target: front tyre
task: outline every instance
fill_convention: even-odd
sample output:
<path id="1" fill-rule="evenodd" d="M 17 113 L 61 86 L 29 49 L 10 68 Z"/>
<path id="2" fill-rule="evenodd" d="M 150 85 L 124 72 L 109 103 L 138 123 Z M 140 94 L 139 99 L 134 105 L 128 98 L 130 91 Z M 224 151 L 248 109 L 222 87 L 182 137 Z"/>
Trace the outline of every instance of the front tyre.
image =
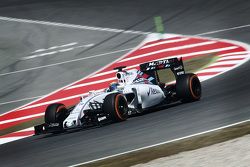
<path id="1" fill-rule="evenodd" d="M 118 122 L 125 121 L 128 117 L 128 106 L 126 98 L 121 94 L 119 93 L 113 93 L 108 95 L 107 95 L 104 100 L 103 106 L 102 106 L 104 113 L 106 113 L 108 117 L 109 118 L 114 122 Z"/>
<path id="2" fill-rule="evenodd" d="M 53 103 L 55 104 L 50 104 L 47 108 L 45 112 L 45 118 L 44 116 L 45 122 L 46 124 L 57 123 L 62 124 L 62 123 L 67 116 L 67 109 L 64 104 L 58 103 Z"/>
<path id="3" fill-rule="evenodd" d="M 179 98 L 184 102 L 190 102 L 200 100 L 202 92 L 201 89 L 201 84 L 196 74 L 190 73 L 191 74 L 186 74 L 179 76 L 178 77 L 176 81 L 176 93 L 178 97 Z"/>

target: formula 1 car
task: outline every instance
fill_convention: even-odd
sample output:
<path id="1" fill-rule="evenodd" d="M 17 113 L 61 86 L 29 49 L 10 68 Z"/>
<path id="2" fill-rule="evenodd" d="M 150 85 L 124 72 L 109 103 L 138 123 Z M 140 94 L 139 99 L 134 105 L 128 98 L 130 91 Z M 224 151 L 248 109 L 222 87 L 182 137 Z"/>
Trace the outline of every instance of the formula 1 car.
<path id="1" fill-rule="evenodd" d="M 201 85 L 197 75 L 190 73 L 185 73 L 182 58 L 172 58 L 168 59 L 149 62 L 140 65 L 140 70 L 135 69 L 125 70 L 125 66 L 118 67 L 113 70 L 117 70 L 116 76 L 117 82 L 113 83 L 106 89 L 102 92 L 91 91 L 87 97 L 81 97 L 80 102 L 74 106 L 69 108 L 60 103 L 50 104 L 46 109 L 44 118 L 45 123 L 41 125 L 35 126 L 35 135 L 51 132 L 54 133 L 76 128 L 82 128 L 90 126 L 100 126 L 108 122 L 119 122 L 124 121 L 131 115 L 141 113 L 148 109 L 153 109 L 158 106 L 165 105 L 176 101 L 187 102 L 196 101 L 201 98 Z M 158 72 L 165 69 L 170 69 L 175 77 L 176 82 L 173 84 L 166 84 L 161 82 L 159 76 Z"/>

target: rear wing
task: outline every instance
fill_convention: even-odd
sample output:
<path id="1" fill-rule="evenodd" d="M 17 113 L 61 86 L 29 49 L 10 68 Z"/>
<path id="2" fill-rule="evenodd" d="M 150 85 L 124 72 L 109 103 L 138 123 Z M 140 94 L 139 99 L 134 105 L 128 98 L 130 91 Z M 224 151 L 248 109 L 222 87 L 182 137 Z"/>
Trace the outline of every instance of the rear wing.
<path id="1" fill-rule="evenodd" d="M 175 78 L 176 78 L 181 75 L 185 74 L 185 71 L 183 63 L 182 58 L 178 59 L 179 58 L 169 58 L 171 59 L 167 59 L 155 61 L 145 63 L 140 65 L 140 71 L 141 71 L 155 78 L 159 83 L 158 75 L 157 71 L 160 70 L 167 69 L 167 68 L 171 69 L 171 70 L 175 76 Z"/>

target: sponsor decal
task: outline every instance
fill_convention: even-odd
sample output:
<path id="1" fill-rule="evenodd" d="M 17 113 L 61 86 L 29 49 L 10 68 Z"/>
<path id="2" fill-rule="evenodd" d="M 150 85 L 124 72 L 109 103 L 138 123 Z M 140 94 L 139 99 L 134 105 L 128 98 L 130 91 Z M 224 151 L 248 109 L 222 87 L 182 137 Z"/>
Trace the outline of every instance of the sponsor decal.
<path id="1" fill-rule="evenodd" d="M 175 67 L 174 70 L 182 70 L 183 68 L 183 66 L 177 66 L 179 67 Z"/>
<path id="2" fill-rule="evenodd" d="M 183 75 L 184 73 L 184 71 L 180 71 L 182 72 L 177 72 L 177 75 Z"/>
<path id="3" fill-rule="evenodd" d="M 147 93 L 148 97 L 150 95 L 159 94 L 161 92 L 158 90 L 153 88 L 149 88 L 149 91 Z"/>
<path id="4" fill-rule="evenodd" d="M 108 118 L 105 116 L 101 117 L 98 117 L 98 121 L 102 121 Z"/>
<path id="5" fill-rule="evenodd" d="M 158 60 L 160 61 L 150 62 L 149 62 L 147 66 L 146 71 L 151 70 L 160 69 L 169 68 L 170 67 L 169 60 Z"/>
<path id="6" fill-rule="evenodd" d="M 158 60 L 160 61 L 151 62 L 147 65 L 150 67 L 151 66 L 158 66 L 162 64 L 167 64 L 170 62 L 167 60 Z"/>
<path id="7" fill-rule="evenodd" d="M 156 69 L 156 67 L 149 67 L 145 70 L 147 71 Z"/>

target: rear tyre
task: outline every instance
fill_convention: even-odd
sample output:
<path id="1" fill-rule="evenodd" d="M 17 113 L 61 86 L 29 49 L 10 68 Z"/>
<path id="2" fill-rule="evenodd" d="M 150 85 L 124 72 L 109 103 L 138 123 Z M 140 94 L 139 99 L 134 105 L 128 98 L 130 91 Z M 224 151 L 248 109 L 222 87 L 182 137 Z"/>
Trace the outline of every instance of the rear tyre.
<path id="1" fill-rule="evenodd" d="M 103 105 L 103 109 L 104 113 L 106 113 L 108 117 L 109 118 L 114 122 L 118 122 L 125 121 L 128 117 L 128 106 L 126 98 L 121 94 L 119 93 L 112 93 L 114 94 L 110 94 L 105 97 Z"/>
<path id="2" fill-rule="evenodd" d="M 201 87 L 200 81 L 199 80 L 197 76 L 197 75 L 190 73 L 191 74 L 186 74 L 179 76 L 178 77 L 176 83 L 176 93 L 178 97 L 179 98 L 180 98 L 182 102 L 190 102 L 200 100 L 202 92 Z"/>
<path id="3" fill-rule="evenodd" d="M 49 124 L 53 123 L 57 123 L 62 124 L 65 119 L 66 119 L 67 115 L 67 109 L 64 104 L 58 103 L 53 103 L 55 104 L 50 104 L 47 108 L 45 112 L 45 118 L 44 116 L 45 122 L 45 123 Z"/>

